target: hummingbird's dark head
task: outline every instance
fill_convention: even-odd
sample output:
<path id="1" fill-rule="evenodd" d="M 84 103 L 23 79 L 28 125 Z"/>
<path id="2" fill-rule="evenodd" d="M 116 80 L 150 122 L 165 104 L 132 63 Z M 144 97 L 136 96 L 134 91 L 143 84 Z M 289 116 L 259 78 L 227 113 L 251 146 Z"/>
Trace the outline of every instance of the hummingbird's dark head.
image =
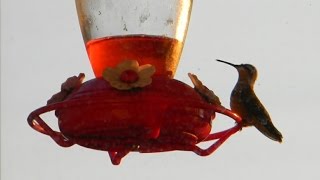
<path id="1" fill-rule="evenodd" d="M 239 78 L 238 82 L 249 84 L 250 84 L 251 87 L 253 87 L 254 83 L 257 78 L 258 73 L 256 68 L 253 65 L 249 64 L 243 64 L 237 65 L 221 60 L 217 59 L 217 61 L 230 65 L 236 68 L 239 74 Z"/>
<path id="2" fill-rule="evenodd" d="M 243 81 L 247 81 L 247 83 L 248 83 L 253 87 L 255 81 L 256 81 L 258 73 L 256 68 L 253 65 L 249 64 L 240 64 L 242 65 L 239 65 L 235 68 L 238 70 L 239 74 L 239 79 Z"/>

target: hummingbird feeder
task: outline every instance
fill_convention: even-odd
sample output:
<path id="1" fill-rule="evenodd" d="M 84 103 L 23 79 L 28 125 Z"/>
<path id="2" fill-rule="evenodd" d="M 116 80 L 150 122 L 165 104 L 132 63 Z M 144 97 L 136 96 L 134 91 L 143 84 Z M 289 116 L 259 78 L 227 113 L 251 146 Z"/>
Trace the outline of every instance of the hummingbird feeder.
<path id="1" fill-rule="evenodd" d="M 77 144 L 84 147 L 108 152 L 112 163 L 116 165 L 120 164 L 121 159 L 130 152 L 151 153 L 180 150 L 181 151 L 191 151 L 201 156 L 206 156 L 212 153 L 225 141 L 232 135 L 241 129 L 241 118 L 235 113 L 221 105 L 217 96 L 205 86 L 201 82 L 195 75 L 189 73 L 194 88 L 174 78 L 184 43 L 192 7 L 192 0 L 163 0 L 159 1 L 147 0 L 76 0 L 76 4 L 81 30 L 95 78 L 83 83 L 84 73 L 69 78 L 61 85 L 61 91 L 54 95 L 48 100 L 47 105 L 33 111 L 28 118 L 29 125 L 37 131 L 49 136 L 60 146 L 67 147 Z M 211 133 L 212 125 L 216 112 L 228 116 L 236 122 L 235 126 L 220 132 Z M 40 116 L 53 110 L 57 118 L 60 132 L 54 130 L 46 124 Z M 198 146 L 200 142 L 213 142 L 208 148 L 203 149 Z"/>

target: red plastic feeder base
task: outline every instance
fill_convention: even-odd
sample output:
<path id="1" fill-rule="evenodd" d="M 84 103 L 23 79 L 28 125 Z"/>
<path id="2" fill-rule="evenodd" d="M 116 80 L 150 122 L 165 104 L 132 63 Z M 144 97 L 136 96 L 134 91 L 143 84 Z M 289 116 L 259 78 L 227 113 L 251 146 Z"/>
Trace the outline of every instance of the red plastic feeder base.
<path id="1" fill-rule="evenodd" d="M 177 150 L 188 151 L 192 151 L 201 156 L 205 156 L 212 153 L 226 140 L 233 134 L 241 129 L 241 118 L 231 111 L 220 106 L 210 104 L 203 100 L 195 90 L 182 82 L 164 77 L 153 77 L 151 85 L 141 88 L 124 91 L 117 90 L 110 86 L 108 82 L 101 78 L 93 79 L 82 84 L 80 88 L 75 91 L 63 101 L 42 107 L 34 111 L 29 115 L 28 120 L 29 125 L 36 130 L 51 137 L 56 143 L 63 147 L 67 147 L 77 144 L 85 147 L 109 152 L 112 163 L 116 165 L 120 163 L 121 159 L 131 151 L 135 151 L 143 153 L 151 153 Z M 227 130 L 218 133 L 210 134 L 211 130 L 211 122 L 214 118 L 216 112 L 229 116 L 237 122 L 235 126 Z M 40 115 L 50 111 L 54 111 L 58 119 L 59 127 L 61 132 L 57 132 L 51 129 L 43 120 Z M 206 149 L 199 148 L 197 144 L 204 141 L 211 141 L 215 140 L 213 144 Z"/>

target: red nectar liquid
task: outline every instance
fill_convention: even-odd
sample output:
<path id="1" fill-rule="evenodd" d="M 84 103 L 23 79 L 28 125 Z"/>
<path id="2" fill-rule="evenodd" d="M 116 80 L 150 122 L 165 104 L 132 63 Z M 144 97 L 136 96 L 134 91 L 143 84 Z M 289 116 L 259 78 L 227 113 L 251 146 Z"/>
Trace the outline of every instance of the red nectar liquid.
<path id="1" fill-rule="evenodd" d="M 140 65 L 149 64 L 154 65 L 156 69 L 156 75 L 164 75 L 172 78 L 177 68 L 180 57 L 182 51 L 183 43 L 175 39 L 159 36 L 133 35 L 128 36 L 121 36 L 107 37 L 93 40 L 89 41 L 86 45 L 87 51 L 94 73 L 96 77 L 101 77 L 104 70 L 108 67 L 114 67 L 122 61 L 125 60 L 137 60 Z"/>

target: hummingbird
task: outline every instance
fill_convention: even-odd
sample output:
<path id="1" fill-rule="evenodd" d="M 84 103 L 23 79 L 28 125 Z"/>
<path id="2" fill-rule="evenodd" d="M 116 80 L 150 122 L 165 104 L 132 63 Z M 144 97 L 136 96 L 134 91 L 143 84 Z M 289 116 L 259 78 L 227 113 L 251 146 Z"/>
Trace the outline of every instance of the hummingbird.
<path id="1" fill-rule="evenodd" d="M 231 94 L 230 100 L 230 104 L 231 110 L 241 116 L 243 120 L 243 127 L 251 126 L 255 126 L 259 131 L 267 137 L 275 141 L 282 142 L 282 135 L 275 127 L 272 122 L 269 114 L 254 92 L 254 84 L 257 78 L 258 73 L 256 68 L 250 64 L 243 64 L 237 65 L 221 60 L 217 59 L 217 61 L 230 65 L 237 69 L 239 75 L 238 80 Z"/>

